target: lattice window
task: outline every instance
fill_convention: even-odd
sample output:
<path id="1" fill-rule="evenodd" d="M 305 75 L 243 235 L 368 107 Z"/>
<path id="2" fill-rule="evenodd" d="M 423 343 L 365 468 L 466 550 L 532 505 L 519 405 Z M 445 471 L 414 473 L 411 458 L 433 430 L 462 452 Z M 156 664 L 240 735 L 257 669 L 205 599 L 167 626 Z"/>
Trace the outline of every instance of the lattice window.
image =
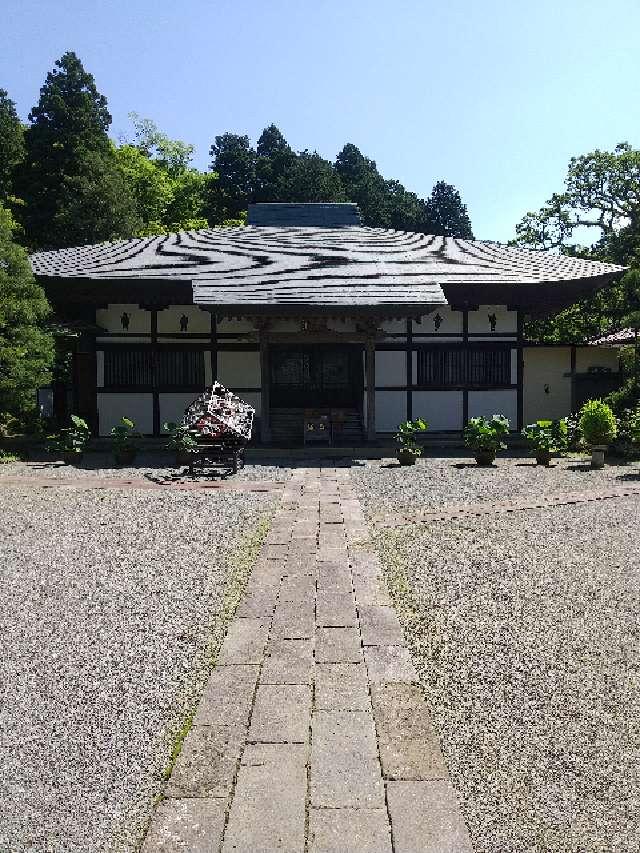
<path id="1" fill-rule="evenodd" d="M 158 386 L 163 387 L 173 387 L 177 388 L 188 387 L 204 387 L 205 379 L 203 351 L 167 351 L 159 350 L 158 355 Z"/>
<path id="2" fill-rule="evenodd" d="M 416 384 L 420 386 L 456 387 L 463 386 L 479 386 L 490 387 L 511 385 L 511 363 L 510 350 L 506 348 L 501 349 L 473 348 L 468 349 L 439 347 L 430 348 L 426 347 L 417 350 L 417 371 Z"/>
<path id="3" fill-rule="evenodd" d="M 116 349 L 104 351 L 104 387 L 148 386 L 152 386 L 153 374 L 153 364 L 151 350 L 138 350 Z"/>

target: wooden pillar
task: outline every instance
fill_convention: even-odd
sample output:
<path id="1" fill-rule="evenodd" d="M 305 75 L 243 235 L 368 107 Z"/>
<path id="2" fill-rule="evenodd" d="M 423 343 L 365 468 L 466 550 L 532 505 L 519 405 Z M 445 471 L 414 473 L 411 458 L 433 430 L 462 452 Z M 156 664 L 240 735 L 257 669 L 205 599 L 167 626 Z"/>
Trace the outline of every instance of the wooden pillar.
<path id="1" fill-rule="evenodd" d="M 260 353 L 261 393 L 260 441 L 264 444 L 269 443 L 271 439 L 270 414 L 270 376 L 269 351 L 266 328 L 263 326 L 258 329 Z"/>
<path id="2" fill-rule="evenodd" d="M 152 374 L 152 379 L 153 385 L 152 389 L 153 423 L 153 436 L 160 436 L 160 406 L 158 386 L 159 359 L 158 348 L 158 337 L 157 332 L 158 326 L 157 322 L 158 318 L 158 310 L 153 307 L 150 311 L 151 325 Z"/>
<path id="3" fill-rule="evenodd" d="M 465 353 L 465 359 L 470 359 L 469 348 L 469 334 L 468 330 L 469 326 L 469 311 L 465 302 L 465 307 L 463 311 L 463 345 Z M 463 428 L 467 425 L 469 418 L 469 390 L 466 384 L 463 390 L 463 412 L 462 416 Z"/>
<path id="4" fill-rule="evenodd" d="M 517 431 L 523 430 L 524 424 L 524 350 L 523 346 L 524 342 L 524 316 L 522 310 L 518 310 L 517 315 Z"/>
<path id="5" fill-rule="evenodd" d="M 366 357 L 366 380 L 367 402 L 367 426 L 366 431 L 367 437 L 367 441 L 374 442 L 376 438 L 375 390 L 375 338 L 371 336 L 367 338 L 365 347 Z"/>

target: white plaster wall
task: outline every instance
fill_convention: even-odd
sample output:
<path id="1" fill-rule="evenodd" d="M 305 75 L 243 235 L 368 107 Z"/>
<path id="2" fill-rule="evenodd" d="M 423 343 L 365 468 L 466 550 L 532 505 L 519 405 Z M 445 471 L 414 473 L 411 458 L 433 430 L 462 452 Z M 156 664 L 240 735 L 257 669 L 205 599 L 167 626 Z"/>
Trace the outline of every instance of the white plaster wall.
<path id="1" fill-rule="evenodd" d="M 261 384 L 260 363 L 260 354 L 257 350 L 252 352 L 232 351 L 219 351 L 217 355 L 217 379 L 231 390 L 235 387 L 259 388 Z"/>
<path id="2" fill-rule="evenodd" d="M 614 348 L 604 347 L 586 346 L 576 348 L 576 372 L 581 373 L 588 372 L 590 367 L 606 367 L 610 368 L 612 372 L 617 372 L 619 368 L 619 363 L 618 359 L 619 351 Z"/>
<path id="3" fill-rule="evenodd" d="M 469 418 L 481 416 L 490 417 L 494 414 L 503 415 L 509 419 L 511 430 L 517 430 L 517 389 L 497 389 L 482 391 L 470 391 L 468 395 Z"/>
<path id="4" fill-rule="evenodd" d="M 420 324 L 412 320 L 412 331 L 414 335 L 430 333 L 436 334 L 440 337 L 453 336 L 454 340 L 458 336 L 462 336 L 463 326 L 463 314 L 459 311 L 454 311 L 448 306 L 438 306 L 431 314 L 423 316 Z M 437 314 L 442 320 L 438 330 L 435 329 L 435 320 Z"/>
<path id="5" fill-rule="evenodd" d="M 114 303 L 108 305 L 107 309 L 98 309 L 96 312 L 96 324 L 109 332 L 121 333 L 124 331 L 121 322 L 121 315 L 126 312 L 129 316 L 129 322 L 128 333 L 146 334 L 150 334 L 151 328 L 151 316 L 150 312 L 140 308 L 138 304 L 118 304 Z"/>
<path id="6" fill-rule="evenodd" d="M 391 386 L 406 385 L 406 353 L 398 351 L 377 351 L 375 354 L 375 382 L 376 386 Z"/>
<path id="7" fill-rule="evenodd" d="M 177 334 L 179 339 L 180 333 L 180 319 L 183 314 L 187 316 L 188 320 L 187 334 L 201 334 L 204 336 L 209 336 L 211 327 L 211 315 L 205 311 L 196 306 L 190 305 L 176 305 L 158 312 L 158 332 L 162 334 Z"/>
<path id="8" fill-rule="evenodd" d="M 430 431 L 451 430 L 461 430 L 463 426 L 463 391 L 413 391 L 412 400 L 413 418 L 424 418 L 428 422 Z"/>
<path id="9" fill-rule="evenodd" d="M 181 422 L 186 408 L 199 396 L 197 392 L 192 391 L 187 393 L 159 393 L 160 425 L 161 431 L 165 422 Z"/>
<path id="10" fill-rule="evenodd" d="M 375 423 L 377 432 L 388 432 L 395 431 L 399 423 L 406 420 L 407 415 L 406 402 L 407 395 L 405 391 L 376 391 L 375 396 Z"/>
<path id="11" fill-rule="evenodd" d="M 571 367 L 571 347 L 532 347 L 524 349 L 524 376 L 523 380 L 524 396 L 524 420 L 526 424 L 542 419 L 559 419 L 569 414 L 571 410 L 571 379 L 569 374 Z"/>
<path id="12" fill-rule="evenodd" d="M 255 331 L 253 324 L 247 319 L 242 318 L 238 319 L 222 319 L 217 322 L 217 331 L 224 333 L 242 333 Z"/>
<path id="13" fill-rule="evenodd" d="M 99 417 L 99 435 L 104 436 L 109 434 L 113 426 L 119 423 L 120 419 L 124 416 L 129 418 L 135 422 L 137 431 L 143 434 L 153 434 L 153 401 L 152 394 L 127 393 L 123 394 L 113 393 L 97 393 L 97 405 Z"/>
<path id="14" fill-rule="evenodd" d="M 468 318 L 468 327 L 469 333 L 480 334 L 492 336 L 490 323 L 488 317 L 492 314 L 496 315 L 496 324 L 495 335 L 517 334 L 517 311 L 507 311 L 506 306 L 500 305 L 480 305 L 478 311 L 469 311 Z"/>

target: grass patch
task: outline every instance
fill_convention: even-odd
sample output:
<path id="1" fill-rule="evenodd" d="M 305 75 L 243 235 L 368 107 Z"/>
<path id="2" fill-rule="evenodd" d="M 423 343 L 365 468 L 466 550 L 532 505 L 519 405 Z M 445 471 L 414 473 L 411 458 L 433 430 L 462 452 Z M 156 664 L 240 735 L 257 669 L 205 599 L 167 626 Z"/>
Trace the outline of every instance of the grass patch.
<path id="1" fill-rule="evenodd" d="M 0 464 L 5 464 L 22 461 L 18 455 L 9 451 L 4 450 L 0 449 Z"/>
<path id="2" fill-rule="evenodd" d="M 163 781 L 168 781 L 173 771 L 177 759 L 182 749 L 185 740 L 192 727 L 196 709 L 192 709 L 185 717 L 180 727 L 174 736 L 170 756 L 162 775 Z"/>

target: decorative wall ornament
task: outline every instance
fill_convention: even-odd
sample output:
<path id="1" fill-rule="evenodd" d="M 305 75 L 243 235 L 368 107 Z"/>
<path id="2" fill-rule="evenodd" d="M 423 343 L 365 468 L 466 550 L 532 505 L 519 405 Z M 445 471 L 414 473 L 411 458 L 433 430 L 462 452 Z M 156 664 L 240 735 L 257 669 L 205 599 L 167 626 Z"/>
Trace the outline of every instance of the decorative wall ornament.
<path id="1" fill-rule="evenodd" d="M 433 319 L 434 319 L 434 328 L 436 332 L 439 331 L 440 328 L 442 324 L 444 318 L 438 313 L 436 313 L 436 314 Z"/>
<path id="2" fill-rule="evenodd" d="M 129 327 L 130 320 L 130 316 L 127 312 L 123 312 L 120 319 L 121 324 L 124 331 L 128 331 Z"/>
<path id="3" fill-rule="evenodd" d="M 186 333 L 188 330 L 189 317 L 186 314 L 182 314 L 180 318 L 180 331 Z"/>
<path id="4" fill-rule="evenodd" d="M 488 318 L 491 332 L 495 332 L 496 330 L 497 321 L 497 317 L 495 313 L 493 313 L 488 315 Z"/>

